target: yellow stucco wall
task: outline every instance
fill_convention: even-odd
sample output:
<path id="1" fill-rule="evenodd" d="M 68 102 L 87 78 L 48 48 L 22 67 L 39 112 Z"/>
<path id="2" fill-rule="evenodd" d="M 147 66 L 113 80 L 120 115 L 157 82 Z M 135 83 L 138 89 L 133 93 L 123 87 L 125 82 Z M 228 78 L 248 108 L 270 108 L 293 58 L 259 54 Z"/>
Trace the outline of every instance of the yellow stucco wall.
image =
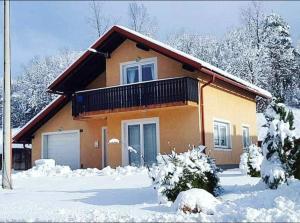
<path id="1" fill-rule="evenodd" d="M 42 138 L 42 133 L 62 131 L 71 130 L 83 130 L 80 134 L 80 163 L 83 164 L 83 167 L 91 167 L 100 168 L 101 166 L 102 153 L 101 152 L 101 127 L 106 125 L 106 120 L 102 119 L 97 119 L 82 121 L 77 120 L 73 120 L 71 113 L 71 103 L 68 103 L 65 107 L 60 110 L 57 114 L 39 129 L 35 132 L 34 137 L 32 141 L 32 161 L 34 161 L 41 158 Z M 99 148 L 94 148 L 94 142 L 99 139 Z"/>
<path id="2" fill-rule="evenodd" d="M 147 51 L 142 50 L 136 47 L 135 42 L 127 40 L 122 44 L 111 54 L 111 58 L 106 60 L 107 86 L 120 85 L 120 64 L 125 62 L 134 61 L 138 58 L 142 59 L 149 58 L 153 58 L 153 57 L 157 58 L 157 69 L 158 79 L 180 76 L 191 76 L 194 74 L 186 70 L 182 69 L 182 64 L 163 55 L 151 50 Z"/>
<path id="3" fill-rule="evenodd" d="M 48 132 L 58 131 L 58 129 L 67 130 L 83 129 L 80 135 L 81 156 L 80 160 L 83 167 L 95 167 L 99 168 L 101 165 L 101 127 L 107 126 L 108 139 L 114 138 L 121 139 L 121 124 L 122 120 L 126 120 L 158 117 L 160 125 L 160 152 L 165 153 L 169 152 L 175 147 L 177 152 L 182 152 L 188 149 L 188 145 L 198 145 L 201 141 L 200 134 L 199 107 L 195 106 L 186 106 L 135 111 L 102 115 L 101 118 L 97 118 L 81 120 L 74 120 L 71 114 L 71 103 L 69 103 L 51 119 L 36 132 L 32 141 L 33 149 L 33 161 L 40 158 L 41 150 L 41 133 Z M 256 117 L 254 96 L 221 83 L 215 83 L 219 87 L 213 86 L 207 86 L 204 91 L 204 102 L 206 143 L 212 156 L 216 158 L 218 164 L 235 164 L 239 163 L 240 154 L 242 153 L 242 125 L 247 124 L 250 128 L 250 133 L 254 143 L 256 140 Z M 133 61 L 137 58 L 148 58 L 157 57 L 158 79 L 187 75 L 195 78 L 198 77 L 207 81 L 207 76 L 198 72 L 190 72 L 182 69 L 182 64 L 151 50 L 149 51 L 144 51 L 137 48 L 134 42 L 127 40 L 113 52 L 110 59 L 107 59 L 106 72 L 98 76 L 86 89 L 90 89 L 118 85 L 120 84 L 120 63 Z M 232 135 L 232 150 L 225 151 L 221 150 L 217 150 L 213 148 L 213 119 L 226 120 L 230 122 Z M 114 166 L 122 165 L 122 159 L 121 144 L 108 144 L 108 155 L 109 165 Z M 220 86 L 240 94 L 248 97 L 248 99 L 226 91 L 220 88 Z M 99 148 L 94 148 L 94 141 L 99 140 Z"/>
<path id="4" fill-rule="evenodd" d="M 122 139 L 122 121 L 136 119 L 155 118 L 159 118 L 159 130 L 160 134 L 159 138 L 160 144 L 160 153 L 164 154 L 169 153 L 174 149 L 178 152 L 183 152 L 187 150 L 189 146 L 189 144 L 194 145 L 198 145 L 200 141 L 199 125 L 197 125 L 198 116 L 198 112 L 197 107 L 186 107 L 184 106 L 179 108 L 171 108 L 157 109 L 149 111 L 137 112 L 128 112 L 120 114 L 111 115 L 107 117 L 108 135 L 109 139 L 113 138 Z M 122 164 L 122 144 L 109 144 L 109 163 L 113 166 L 117 166 Z"/>
<path id="5" fill-rule="evenodd" d="M 204 89 L 204 114 L 205 118 L 204 122 L 205 124 L 206 140 L 206 144 L 209 149 L 211 156 L 215 158 L 218 164 L 228 164 L 239 163 L 241 154 L 243 150 L 242 141 L 242 126 L 245 125 L 249 126 L 250 137 L 252 142 L 257 143 L 256 115 L 256 104 L 253 100 L 240 97 L 211 86 L 209 86 Z M 224 149 L 214 148 L 213 139 L 213 124 L 214 120 L 217 120 L 227 122 L 230 124 L 231 139 L 232 149 Z"/>

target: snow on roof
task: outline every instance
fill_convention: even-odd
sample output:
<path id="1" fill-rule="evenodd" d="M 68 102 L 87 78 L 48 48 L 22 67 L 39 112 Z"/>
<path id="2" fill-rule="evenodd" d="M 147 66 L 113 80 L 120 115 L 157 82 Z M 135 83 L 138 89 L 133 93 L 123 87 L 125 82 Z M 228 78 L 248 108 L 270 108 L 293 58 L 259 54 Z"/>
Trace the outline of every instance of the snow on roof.
<path id="1" fill-rule="evenodd" d="M 2 154 L 3 148 L 3 132 L 1 128 L 0 130 L 0 154 Z M 18 133 L 20 129 L 21 128 L 13 128 L 12 131 L 12 136 L 16 135 L 16 133 Z M 23 145 L 24 144 L 13 144 L 13 148 L 24 148 Z M 27 148 L 30 148 L 30 146 L 26 145 Z"/>
<path id="2" fill-rule="evenodd" d="M 38 117 L 53 104 L 61 98 L 63 96 L 58 96 L 54 99 L 44 108 L 36 115 L 21 128 L 17 129 L 19 130 L 15 132 L 14 136 L 15 136 L 21 132 L 27 127 Z"/>
<path id="3" fill-rule="evenodd" d="M 222 75 L 223 76 L 233 80 L 240 83 L 244 85 L 250 89 L 258 92 L 263 95 L 267 97 L 272 97 L 271 93 L 266 90 L 265 90 L 242 79 L 238 77 L 220 69 L 210 64 L 184 52 L 176 49 L 170 46 L 152 38 L 144 35 L 140 33 L 127 28 L 119 25 L 116 25 L 116 26 L 133 34 L 147 40 L 167 49 L 175 53 L 194 61 L 205 67 Z"/>
<path id="4" fill-rule="evenodd" d="M 267 129 L 266 127 L 262 127 L 265 123 L 266 125 L 266 120 L 263 113 L 257 113 L 257 123 L 258 137 L 258 141 L 262 141 L 266 135 L 267 133 Z M 288 107 L 290 109 L 291 109 L 294 115 L 294 120 L 295 134 L 296 138 L 300 138 L 300 109 Z"/>
<path id="5" fill-rule="evenodd" d="M 83 57 L 86 53 L 90 52 L 89 48 L 90 49 L 93 49 L 93 46 L 102 38 L 115 27 L 126 31 L 130 33 L 146 40 L 162 47 L 184 57 L 193 61 L 200 64 L 200 65 L 221 75 L 227 78 L 237 82 L 243 85 L 248 88 L 248 89 L 259 93 L 260 94 L 270 98 L 272 97 L 271 93 L 267 91 L 238 77 L 220 69 L 208 63 L 197 58 L 182 51 L 176 49 L 166 44 L 147 36 L 123 26 L 117 25 L 111 27 L 98 39 L 87 49 L 83 52 L 81 56 L 76 60 L 78 60 Z M 74 63 L 72 63 L 59 75 L 55 78 L 49 86 L 48 88 L 62 76 Z"/>

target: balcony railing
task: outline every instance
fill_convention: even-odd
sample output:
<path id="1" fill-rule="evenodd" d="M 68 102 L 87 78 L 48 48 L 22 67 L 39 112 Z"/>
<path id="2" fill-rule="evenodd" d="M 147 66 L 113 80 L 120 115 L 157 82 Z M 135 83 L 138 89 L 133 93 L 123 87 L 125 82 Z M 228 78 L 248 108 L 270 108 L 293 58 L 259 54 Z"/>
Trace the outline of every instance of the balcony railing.
<path id="1" fill-rule="evenodd" d="M 183 77 L 181 78 L 177 78 L 157 80 L 137 83 L 127 85 L 103 88 L 78 92 L 73 95 L 72 104 L 72 109 L 73 117 L 83 113 L 126 108 L 155 105 L 162 104 L 180 102 L 186 102 L 190 101 L 198 103 L 198 80 L 188 77 Z"/>

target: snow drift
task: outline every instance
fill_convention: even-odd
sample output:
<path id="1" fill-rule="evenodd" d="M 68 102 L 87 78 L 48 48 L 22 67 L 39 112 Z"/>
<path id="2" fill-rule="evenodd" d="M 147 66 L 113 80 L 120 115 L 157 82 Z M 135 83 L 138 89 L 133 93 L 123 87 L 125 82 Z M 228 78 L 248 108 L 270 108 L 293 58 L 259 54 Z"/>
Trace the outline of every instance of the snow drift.
<path id="1" fill-rule="evenodd" d="M 197 213 L 202 212 L 206 214 L 214 214 L 216 206 L 221 203 L 218 199 L 217 199 L 211 194 L 205 190 L 196 188 L 191 189 L 186 191 L 180 192 L 173 205 L 173 208 L 178 211 L 179 210 L 183 211 L 185 213 Z"/>

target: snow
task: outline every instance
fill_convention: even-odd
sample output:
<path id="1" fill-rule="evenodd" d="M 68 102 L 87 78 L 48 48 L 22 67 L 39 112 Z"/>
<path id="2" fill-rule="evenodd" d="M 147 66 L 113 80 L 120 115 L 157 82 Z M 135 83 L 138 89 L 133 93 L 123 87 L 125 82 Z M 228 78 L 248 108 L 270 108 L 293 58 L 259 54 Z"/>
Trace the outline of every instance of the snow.
<path id="1" fill-rule="evenodd" d="M 263 140 L 267 133 L 267 128 L 262 126 L 267 123 L 267 122 L 265 118 L 263 113 L 257 113 L 257 122 L 258 136 L 258 140 L 261 141 Z M 295 135 L 296 138 L 300 138 L 300 109 L 298 108 L 287 107 L 290 109 L 291 109 L 294 115 L 294 119 Z"/>
<path id="2" fill-rule="evenodd" d="M 167 156 L 159 154 L 157 157 L 158 165 L 154 166 L 149 173 L 149 176 L 153 179 L 155 187 L 159 195 L 159 201 L 162 203 L 168 199 L 164 197 L 166 191 L 176 189 L 183 182 L 189 182 L 185 185 L 189 188 L 193 187 L 190 184 L 191 180 L 187 180 L 186 171 L 193 173 L 198 177 L 205 179 L 205 172 L 215 173 L 214 164 L 209 163 L 208 157 L 204 154 L 199 151 L 204 147 L 202 146 L 198 149 L 196 148 L 183 153 L 177 154 L 173 150 L 171 154 Z"/>
<path id="3" fill-rule="evenodd" d="M 114 138 L 113 138 L 109 140 L 109 144 L 119 144 L 120 142 L 118 139 Z"/>
<path id="4" fill-rule="evenodd" d="M 211 194 L 205 190 L 196 188 L 192 188 L 192 189 L 186 191 L 180 192 L 178 196 L 173 205 L 173 207 L 175 211 L 185 210 L 189 209 L 191 213 L 194 209 L 197 212 L 202 212 L 206 214 L 214 214 L 216 206 L 222 202 L 218 200 Z"/>
<path id="5" fill-rule="evenodd" d="M 215 208 L 214 215 L 208 215 L 204 213 L 190 214 L 175 211 L 171 204 L 157 204 L 157 194 L 153 188 L 152 182 L 148 175 L 146 168 L 126 167 L 121 167 L 114 169 L 108 167 L 102 170 L 92 169 L 84 169 L 72 171 L 63 175 L 45 176 L 47 175 L 33 176 L 23 174 L 29 171 L 18 172 L 13 174 L 13 191 L 0 189 L 0 221 L 22 221 L 89 222 L 114 222 L 118 221 L 129 222 L 204 222 L 212 221 L 217 222 L 265 221 L 290 222 L 300 221 L 300 182 L 296 180 L 291 180 L 288 185 L 282 185 L 276 190 L 266 189 L 264 185 L 260 183 L 260 178 L 245 176 L 237 169 L 227 170 L 220 174 L 221 185 L 225 192 L 217 198 L 220 202 Z"/>
<path id="6" fill-rule="evenodd" d="M 118 178 L 121 175 L 129 175 L 137 173 L 147 172 L 147 168 L 139 168 L 131 166 L 121 167 L 117 167 L 116 169 L 112 169 L 110 166 L 106 167 L 101 170 L 94 168 L 81 169 L 73 170 L 68 166 L 59 165 L 55 165 L 55 160 L 51 159 L 40 159 L 35 161 L 35 166 L 27 171 L 22 171 L 15 174 L 18 177 L 26 178 L 31 177 L 49 177 L 58 176 L 63 177 L 86 176 L 114 176 Z"/>
<path id="7" fill-rule="evenodd" d="M 58 96 L 54 99 L 45 107 L 37 114 L 26 123 L 22 128 L 18 129 L 18 131 L 16 131 L 15 135 L 19 134 L 21 132 L 26 128 L 36 119 L 37 119 L 37 117 L 41 116 L 45 111 L 46 110 L 53 104 L 57 101 L 62 97 L 64 96 Z"/>
<path id="8" fill-rule="evenodd" d="M 263 178 L 268 177 L 268 182 L 272 183 L 278 180 L 279 182 L 279 184 L 284 183 L 286 179 L 286 172 L 283 168 L 283 166 L 278 157 L 279 156 L 270 157 L 272 158 L 269 160 L 265 158 L 262 162 L 261 167 L 261 175 Z"/>
<path id="9" fill-rule="evenodd" d="M 240 156 L 240 160 L 239 167 L 240 171 L 244 174 L 247 175 L 248 171 L 249 171 L 248 164 L 248 154 L 249 153 L 245 152 Z"/>
<path id="10" fill-rule="evenodd" d="M 263 157 L 262 153 L 261 148 L 254 145 L 250 145 L 249 148 L 249 162 L 253 169 L 257 171 L 260 171 L 262 162 L 263 161 Z"/>
<path id="11" fill-rule="evenodd" d="M 130 152 L 137 153 L 137 152 L 133 147 L 129 146 L 128 147 L 128 151 Z"/>
<path id="12" fill-rule="evenodd" d="M 0 130 L 0 154 L 2 154 L 3 146 L 3 132 L 1 128 Z M 15 148 L 21 149 L 24 148 L 23 144 L 16 144 L 14 143 L 12 147 Z M 12 136 L 16 135 L 19 132 L 20 128 L 13 128 L 12 131 Z M 27 144 L 24 146 L 27 148 L 31 148 L 31 145 Z"/>
<path id="13" fill-rule="evenodd" d="M 239 168 L 242 173 L 246 175 L 249 174 L 251 175 L 251 168 L 257 172 L 260 172 L 261 168 L 261 165 L 263 160 L 263 156 L 261 148 L 256 146 L 255 144 L 251 144 L 243 153 L 240 157 L 240 161 Z"/>
<path id="14" fill-rule="evenodd" d="M 35 163 L 35 164 L 37 167 L 42 166 L 46 166 L 52 168 L 55 166 L 55 160 L 53 159 L 38 159 L 40 160 L 36 160 Z"/>
<path id="15" fill-rule="evenodd" d="M 240 83 L 245 86 L 249 88 L 247 89 L 253 90 L 265 96 L 270 98 L 272 97 L 271 93 L 248 82 L 238 77 L 220 69 L 214 66 L 195 57 L 185 53 L 159 41 L 127 28 L 119 25 L 116 26 L 124 30 L 149 41 L 154 43 L 171 51 L 182 56 L 194 61 L 200 64 L 200 65 L 218 73 L 223 76 Z"/>

